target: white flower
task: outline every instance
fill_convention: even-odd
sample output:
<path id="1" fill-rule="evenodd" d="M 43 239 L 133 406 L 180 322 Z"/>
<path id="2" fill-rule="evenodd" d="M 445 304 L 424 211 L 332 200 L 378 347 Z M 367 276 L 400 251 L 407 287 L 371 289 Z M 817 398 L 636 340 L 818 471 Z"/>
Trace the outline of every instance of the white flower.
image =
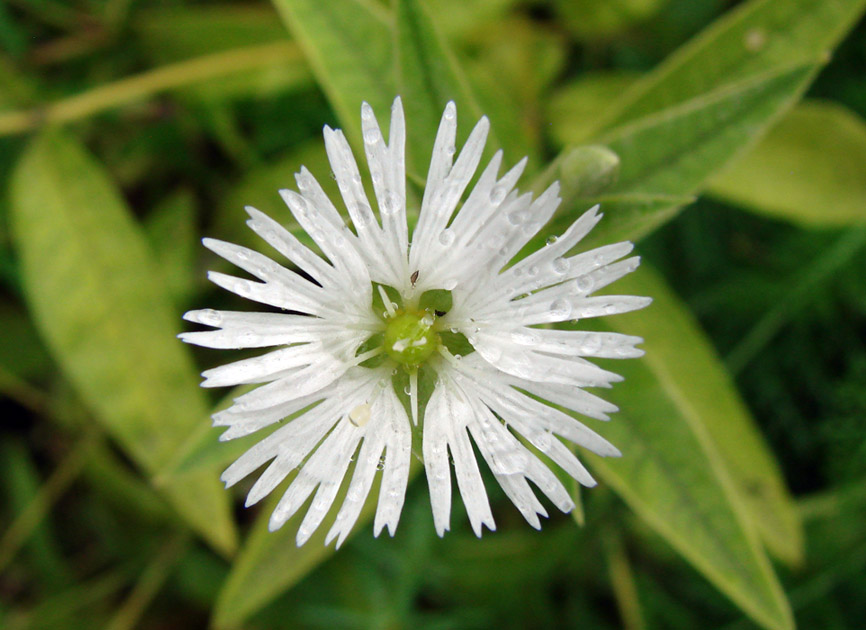
<path id="1" fill-rule="evenodd" d="M 535 529 L 546 512 L 528 482 L 532 482 L 563 512 L 573 509 L 570 493 L 540 458 L 540 452 L 586 487 L 596 483 L 561 438 L 604 456 L 620 455 L 616 448 L 559 407 L 602 421 L 617 408 L 584 389 L 608 386 L 622 378 L 587 361 L 584 357 L 640 357 L 638 336 L 551 329 L 548 324 L 629 311 L 645 306 L 650 299 L 630 296 L 588 296 L 638 267 L 630 243 L 620 243 L 573 255 L 568 254 L 602 217 L 593 207 L 560 237 L 509 267 L 520 250 L 551 218 L 559 202 L 557 183 L 535 199 L 514 189 L 526 159 L 499 178 L 502 152 L 496 153 L 468 195 L 464 195 L 480 161 L 490 123 L 480 119 L 455 162 L 456 109 L 448 103 L 438 131 L 416 227 L 410 242 L 407 223 L 404 115 L 399 97 L 393 104 L 387 145 L 368 104 L 361 107 L 364 145 L 380 218 L 371 209 L 357 165 L 342 131 L 324 128 L 325 147 L 353 227 L 349 226 L 306 168 L 296 176 L 299 191 L 280 191 L 295 219 L 325 255 L 320 257 L 274 220 L 250 207 L 248 225 L 298 269 L 293 271 L 250 249 L 207 238 L 204 245 L 260 280 L 256 282 L 214 272 L 208 277 L 222 288 L 282 311 L 272 312 L 190 311 L 184 318 L 214 329 L 181 334 L 183 341 L 214 348 L 279 348 L 262 355 L 205 371 L 203 387 L 267 383 L 236 398 L 232 407 L 214 415 L 214 425 L 228 427 L 221 439 L 234 439 L 282 422 L 221 475 L 228 487 L 270 461 L 247 495 L 247 506 L 258 502 L 294 471 L 298 471 L 270 518 L 270 530 L 278 529 L 316 492 L 297 533 L 297 544 L 303 544 L 321 524 L 337 496 L 349 468 L 354 467 L 345 495 L 325 542 L 343 542 L 357 519 L 378 471 L 382 473 L 374 526 L 376 536 L 385 525 L 393 536 L 404 501 L 415 437 L 420 440 L 436 531 L 441 535 L 449 529 L 452 467 L 474 532 L 495 527 L 472 442 L 514 505 Z"/>

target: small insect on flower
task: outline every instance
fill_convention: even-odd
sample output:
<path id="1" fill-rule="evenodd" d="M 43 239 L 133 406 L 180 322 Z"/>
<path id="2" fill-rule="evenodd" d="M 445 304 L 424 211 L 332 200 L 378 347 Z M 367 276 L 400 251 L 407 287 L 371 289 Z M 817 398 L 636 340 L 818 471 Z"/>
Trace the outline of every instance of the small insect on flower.
<path id="1" fill-rule="evenodd" d="M 279 222 L 250 207 L 248 225 L 292 264 L 287 268 L 250 249 L 208 238 L 203 244 L 259 280 L 253 281 L 216 272 L 208 274 L 214 283 L 238 295 L 277 308 L 278 312 L 190 311 L 184 318 L 212 329 L 181 334 L 183 341 L 213 348 L 275 348 L 264 354 L 205 371 L 203 387 L 263 384 L 237 397 L 229 409 L 214 414 L 214 425 L 228 428 L 220 438 L 226 441 L 260 431 L 268 433 L 221 475 L 228 487 L 270 462 L 248 493 L 246 505 L 258 502 L 296 471 L 270 518 L 271 531 L 283 526 L 315 494 L 297 530 L 297 545 L 305 543 L 327 517 L 343 485 L 346 492 L 324 540 L 342 544 L 357 520 L 378 473 L 382 473 L 373 527 L 377 536 L 385 526 L 393 536 L 403 506 L 413 450 L 422 453 L 436 530 L 441 536 L 450 526 L 452 468 L 474 532 L 496 528 L 472 443 L 509 499 L 535 529 L 546 512 L 529 481 L 563 512 L 574 508 L 570 494 L 545 462 L 552 462 L 586 487 L 596 483 L 565 441 L 604 456 L 618 456 L 618 449 L 573 416 L 604 420 L 617 408 L 586 389 L 609 386 L 622 378 L 586 359 L 640 357 L 639 337 L 550 327 L 554 324 L 640 309 L 651 301 L 641 296 L 593 295 L 640 264 L 627 241 L 576 254 L 572 250 L 601 218 L 597 206 L 587 211 L 556 239 L 518 261 L 518 254 L 551 218 L 560 201 L 557 182 L 535 199 L 514 189 L 527 160 L 499 176 L 503 153 L 497 152 L 467 193 L 483 153 L 489 122 L 482 117 L 455 160 L 456 107 L 448 103 L 437 134 L 416 227 L 409 239 L 404 154 L 406 131 L 400 98 L 393 103 L 387 144 L 369 105 L 361 107 L 364 146 L 378 213 L 370 206 L 356 161 L 342 132 L 324 127 L 325 145 L 352 227 L 346 226 L 339 211 L 305 167 L 296 177 L 298 191 L 280 191 L 294 218 L 323 254 L 306 247 Z"/>

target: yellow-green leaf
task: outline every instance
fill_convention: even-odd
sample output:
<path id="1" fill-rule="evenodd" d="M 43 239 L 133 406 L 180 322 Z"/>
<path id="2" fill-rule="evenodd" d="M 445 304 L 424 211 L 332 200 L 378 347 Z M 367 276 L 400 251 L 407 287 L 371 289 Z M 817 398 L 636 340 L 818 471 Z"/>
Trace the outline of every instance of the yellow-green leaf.
<path id="1" fill-rule="evenodd" d="M 775 218 L 787 220 L 809 227 L 850 225 L 866 221 L 866 122 L 843 106 L 818 102 L 806 102 L 796 107 L 779 122 L 756 147 L 738 160 L 710 183 L 709 191 L 712 195 Z"/>
<path id="2" fill-rule="evenodd" d="M 206 416 L 207 407 L 188 353 L 175 338 L 181 320 L 174 314 L 143 235 L 104 170 L 77 141 L 57 131 L 47 131 L 35 139 L 16 168 L 11 181 L 11 216 L 25 294 L 38 328 L 58 364 L 98 420 L 141 468 L 151 475 L 158 473 Z M 206 470 L 174 479 L 162 489 L 169 501 L 194 529 L 222 552 L 231 552 L 236 542 L 227 495 L 221 488 L 215 471 Z"/>

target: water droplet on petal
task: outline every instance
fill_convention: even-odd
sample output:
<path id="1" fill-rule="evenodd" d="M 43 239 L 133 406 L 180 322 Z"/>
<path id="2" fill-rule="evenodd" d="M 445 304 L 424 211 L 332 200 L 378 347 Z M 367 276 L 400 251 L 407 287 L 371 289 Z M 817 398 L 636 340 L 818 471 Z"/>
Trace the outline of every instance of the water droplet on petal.
<path id="1" fill-rule="evenodd" d="M 529 213 L 526 211 L 516 211 L 509 213 L 507 217 L 509 222 L 510 223 L 515 226 L 521 225 L 529 219 Z"/>
<path id="2" fill-rule="evenodd" d="M 507 190 L 504 186 L 499 185 L 492 187 L 489 198 L 491 203 L 496 206 L 500 205 L 504 200 L 507 195 Z"/>
<path id="3" fill-rule="evenodd" d="M 570 262 L 567 258 L 559 257 L 553 260 L 551 264 L 554 272 L 561 275 L 566 273 L 570 267 Z"/>
<path id="4" fill-rule="evenodd" d="M 372 146 L 379 142 L 381 138 L 381 135 L 378 129 L 371 127 L 364 131 L 364 140 L 366 144 Z"/>
<path id="5" fill-rule="evenodd" d="M 198 319 L 201 324 L 212 326 L 218 326 L 222 323 L 223 319 L 222 315 L 217 311 L 213 309 L 207 309 L 202 311 L 198 315 Z"/>
<path id="6" fill-rule="evenodd" d="M 382 201 L 381 210 L 384 215 L 391 216 L 395 214 L 399 211 L 401 203 L 399 196 L 394 191 L 390 190 L 386 192 Z"/>
<path id="7" fill-rule="evenodd" d="M 587 354 L 592 355 L 596 353 L 601 349 L 602 345 L 602 339 L 600 335 L 596 334 L 592 334 L 587 337 L 583 346 L 583 352 Z"/>
<path id="8" fill-rule="evenodd" d="M 438 239 L 440 243 L 444 246 L 449 246 L 453 243 L 455 239 L 455 235 L 451 229 L 446 229 L 441 232 Z"/>
<path id="9" fill-rule="evenodd" d="M 561 298 L 552 302 L 550 306 L 551 316 L 559 320 L 564 320 L 568 318 L 571 313 L 572 308 L 570 302 Z"/>
<path id="10" fill-rule="evenodd" d="M 585 275 L 577 278 L 574 282 L 574 288 L 576 293 L 586 294 L 590 292 L 594 286 L 594 281 L 592 277 Z"/>
<path id="11" fill-rule="evenodd" d="M 451 291 L 457 286 L 458 282 L 456 279 L 450 278 L 452 279 L 448 279 L 443 282 L 443 288 L 446 290 Z"/>
<path id="12" fill-rule="evenodd" d="M 354 407 L 348 414 L 349 419 L 352 424 L 357 427 L 363 427 L 369 422 L 371 414 L 371 406 L 365 402 Z"/>

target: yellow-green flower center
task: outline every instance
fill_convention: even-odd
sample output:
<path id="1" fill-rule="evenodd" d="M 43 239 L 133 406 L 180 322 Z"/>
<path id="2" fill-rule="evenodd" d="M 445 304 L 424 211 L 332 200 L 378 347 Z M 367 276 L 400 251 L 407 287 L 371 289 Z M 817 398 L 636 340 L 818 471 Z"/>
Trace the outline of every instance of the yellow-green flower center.
<path id="1" fill-rule="evenodd" d="M 418 366 L 434 353 L 439 346 L 440 342 L 439 336 L 434 329 L 435 315 L 427 311 L 409 310 L 405 311 L 401 309 L 385 320 L 384 348 L 386 353 L 397 362 L 407 366 Z"/>

